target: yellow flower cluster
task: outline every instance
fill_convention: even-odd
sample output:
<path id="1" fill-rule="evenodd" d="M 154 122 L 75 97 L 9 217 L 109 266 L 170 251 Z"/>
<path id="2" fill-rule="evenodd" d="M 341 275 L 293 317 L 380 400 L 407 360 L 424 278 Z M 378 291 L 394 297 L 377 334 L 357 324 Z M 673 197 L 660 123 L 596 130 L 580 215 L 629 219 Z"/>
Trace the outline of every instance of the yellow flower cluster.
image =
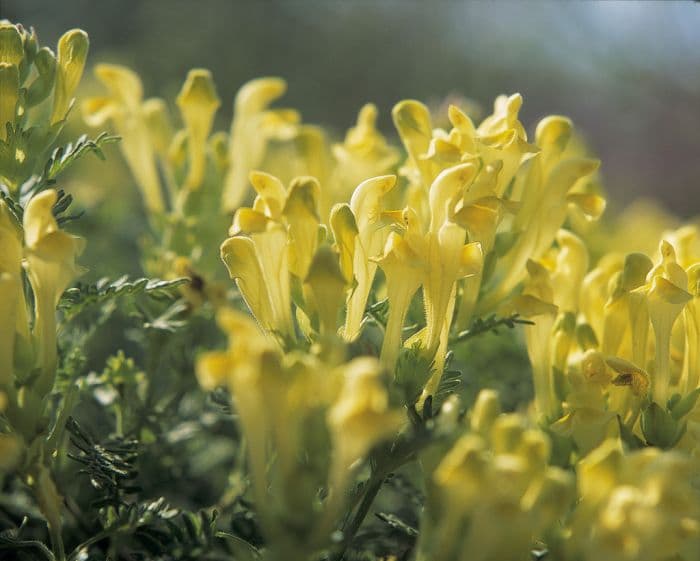
<path id="1" fill-rule="evenodd" d="M 674 446 L 684 435 L 687 425 L 686 415 L 693 413 L 699 395 L 698 274 L 700 270 L 700 241 L 696 227 L 687 226 L 665 234 L 661 242 L 657 262 L 642 253 L 606 254 L 591 271 L 586 246 L 576 235 L 562 229 L 557 235 L 557 245 L 538 261 L 530 260 L 527 265 L 528 278 L 514 306 L 537 323 L 527 334 L 528 351 L 532 362 L 538 414 L 553 422 L 554 429 L 573 438 L 580 451 L 587 452 L 608 436 L 619 434 L 620 423 L 650 444 L 665 447 Z M 692 430 L 683 443 L 693 449 L 697 447 L 696 431 Z"/>
<path id="2" fill-rule="evenodd" d="M 575 479 L 571 473 L 549 465 L 550 447 L 549 439 L 542 431 L 529 425 L 528 420 L 520 414 L 501 414 L 497 396 L 493 391 L 483 389 L 474 405 L 468 425 L 457 431 L 457 440 L 439 459 L 426 486 L 430 495 L 422 525 L 418 559 L 434 561 L 472 560 L 489 561 L 520 559 L 537 538 L 543 539 L 567 513 L 574 497 Z M 455 405 L 449 403 L 444 414 L 448 414 Z M 424 463 L 434 463 L 436 458 L 426 458 Z"/>
<path id="3" fill-rule="evenodd" d="M 384 443 L 392 460 L 411 435 L 428 433 L 435 441 L 420 453 L 428 495 L 418 548 L 420 560 L 506 560 L 523 558 L 538 539 L 565 561 L 691 560 L 698 547 L 699 504 L 689 475 L 700 452 L 700 246 L 697 230 L 689 226 L 664 234 L 656 260 L 642 253 L 608 253 L 593 263 L 583 238 L 596 238 L 584 225 L 598 219 L 606 207 L 595 178 L 599 162 L 585 156 L 566 117 L 544 117 L 530 140 L 518 116 L 523 101 L 518 94 L 497 97 L 492 114 L 477 124 L 459 107 L 450 105 L 446 128 L 437 127 L 427 107 L 413 99 L 397 103 L 391 114 L 406 157 L 376 129 L 377 108 L 366 104 L 342 143 L 332 143 L 321 128 L 303 123 L 297 111 L 271 107 L 287 88 L 279 77 L 247 82 L 236 95 L 230 132 L 211 134 L 220 100 L 208 71 L 191 70 L 176 100 L 182 126 L 175 130 L 162 99 L 144 99 L 139 78 L 123 66 L 97 65 L 96 72 L 109 94 L 84 103 L 85 118 L 95 126 L 111 120 L 156 232 L 156 250 L 145 264 L 150 271 L 216 279 L 219 255 L 251 315 L 219 305 L 218 322 L 229 338 L 226 350 L 202 354 L 197 367 L 198 380 L 206 390 L 225 385 L 231 392 L 245 439 L 255 501 L 273 559 L 305 559 L 331 547 L 331 534 L 352 502 L 353 483 Z M 532 414 L 501 414 L 496 394 L 483 391 L 463 424 L 456 400 L 448 400 L 434 417 L 430 411 L 456 334 L 492 313 L 518 314 L 535 322 L 523 334 L 532 366 L 535 397 Z M 218 305 L 224 295 L 203 295 Z"/>
<path id="4" fill-rule="evenodd" d="M 346 362 L 340 348 L 325 348 L 316 353 L 295 352 L 283 354 L 272 340 L 262 333 L 249 315 L 223 307 L 218 317 L 220 327 L 227 333 L 229 342 L 227 351 L 206 353 L 200 358 L 197 369 L 198 381 L 209 390 L 222 385 L 230 388 L 246 441 L 253 482 L 253 491 L 265 531 L 278 558 L 304 559 L 312 552 L 328 546 L 329 535 L 344 511 L 355 475 L 369 451 L 376 445 L 397 433 L 405 422 L 405 416 L 390 400 L 383 369 L 376 359 L 362 356 Z M 317 493 L 322 487 L 329 496 L 322 502 Z"/>
<path id="5" fill-rule="evenodd" d="M 586 457 L 577 468 L 580 501 L 577 505 L 570 529 L 570 538 L 566 544 L 569 558 L 584 561 L 607 559 L 614 561 L 663 561 L 673 559 L 695 559 L 700 549 L 700 494 L 691 482 L 697 473 L 697 466 L 681 453 L 673 451 L 665 452 L 652 448 L 636 451 L 625 455 L 617 442 L 610 439 Z"/>

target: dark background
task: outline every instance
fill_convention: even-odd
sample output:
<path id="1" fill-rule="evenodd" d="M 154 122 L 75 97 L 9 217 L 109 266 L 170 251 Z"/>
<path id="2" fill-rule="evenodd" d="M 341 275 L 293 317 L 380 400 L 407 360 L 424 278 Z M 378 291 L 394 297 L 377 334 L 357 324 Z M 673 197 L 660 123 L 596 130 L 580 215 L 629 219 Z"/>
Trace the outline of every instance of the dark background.
<path id="1" fill-rule="evenodd" d="M 290 84 L 284 103 L 299 108 L 307 121 L 327 125 L 342 135 L 363 103 L 373 101 L 380 107 L 382 128 L 391 135 L 389 112 L 395 101 L 410 97 L 437 103 L 452 93 L 474 99 L 487 110 L 496 94 L 520 91 L 526 99 L 521 118 L 531 131 L 539 118 L 552 112 L 571 116 L 594 151 L 603 161 L 603 179 L 616 207 L 646 195 L 661 200 L 668 209 L 686 218 L 700 213 L 700 4 L 693 2 L 467 2 L 388 0 L 363 1 L 83 0 L 0 0 L 1 16 L 36 28 L 43 44 L 53 45 L 64 30 L 78 26 L 88 31 L 92 44 L 90 63 L 108 61 L 129 64 L 142 74 L 147 96 L 160 95 L 172 101 L 189 67 L 201 66 L 212 69 L 223 103 L 217 127 L 227 129 L 235 90 L 248 79 L 264 75 L 282 75 Z"/>

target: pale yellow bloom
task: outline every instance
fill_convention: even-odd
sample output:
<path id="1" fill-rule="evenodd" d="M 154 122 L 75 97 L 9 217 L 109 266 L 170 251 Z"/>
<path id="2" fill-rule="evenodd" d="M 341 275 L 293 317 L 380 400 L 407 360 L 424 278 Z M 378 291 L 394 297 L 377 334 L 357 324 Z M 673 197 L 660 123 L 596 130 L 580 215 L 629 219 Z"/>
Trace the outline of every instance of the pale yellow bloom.
<path id="1" fill-rule="evenodd" d="M 89 43 L 87 34 L 83 30 L 74 29 L 65 33 L 59 40 L 57 56 L 56 82 L 51 122 L 55 123 L 64 119 L 73 102 L 73 95 L 81 79 L 86 60 Z"/>
<path id="2" fill-rule="evenodd" d="M 498 261 L 490 290 L 480 305 L 480 310 L 488 310 L 509 294 L 522 279 L 526 262 L 530 259 L 540 259 L 551 245 L 557 232 L 565 221 L 569 204 L 582 205 L 581 197 L 577 197 L 577 185 L 599 167 L 599 161 L 578 157 L 565 157 L 563 153 L 571 133 L 572 124 L 563 117 L 550 116 L 544 119 L 538 124 L 536 132 L 536 144 L 540 151 L 537 156 L 528 160 L 523 171 L 516 176 L 511 198 L 520 204 L 510 229 L 518 234 L 513 245 L 502 259 Z M 592 205 L 585 203 L 584 207 L 596 210 L 591 219 L 597 218 L 604 205 Z"/>
<path id="3" fill-rule="evenodd" d="M 210 71 L 201 69 L 190 70 L 176 101 L 187 131 L 187 142 L 190 166 L 184 185 L 184 189 L 196 189 L 200 187 L 204 178 L 206 163 L 206 142 L 209 137 L 215 113 L 220 105 L 220 100 L 217 94 Z"/>
<path id="4" fill-rule="evenodd" d="M 336 143 L 331 147 L 336 164 L 334 172 L 335 192 L 331 194 L 334 198 L 333 202 L 343 202 L 350 198 L 355 187 L 369 178 L 385 175 L 396 165 L 399 159 L 399 153 L 396 148 L 388 144 L 385 138 L 376 128 L 376 122 L 378 114 L 376 106 L 372 104 L 366 104 L 359 111 L 356 125 L 348 130 L 343 143 Z"/>
<path id="5" fill-rule="evenodd" d="M 95 74 L 108 90 L 108 96 L 87 99 L 83 102 L 82 109 L 85 120 L 89 126 L 100 126 L 110 119 L 117 134 L 121 137 L 120 148 L 141 191 L 146 207 L 153 212 L 161 212 L 166 208 L 156 162 L 156 154 L 146 117 L 148 107 L 144 108 L 142 83 L 137 74 L 123 66 L 107 64 L 98 64 L 95 68 Z"/>
<path id="6" fill-rule="evenodd" d="M 249 175 L 252 170 L 260 168 L 269 142 L 275 139 L 288 140 L 296 134 L 296 126 L 300 118 L 295 111 L 267 108 L 272 102 L 283 95 L 286 90 L 286 82 L 280 78 L 260 78 L 247 83 L 238 91 L 234 104 L 234 117 L 230 129 L 229 152 L 230 167 L 224 181 L 223 194 L 223 205 L 226 210 L 233 211 L 243 202 L 248 191 L 249 183 Z"/>
<path id="7" fill-rule="evenodd" d="M 382 361 L 390 372 L 394 371 L 402 343 L 402 333 L 405 320 L 412 298 L 420 286 L 425 274 L 424 268 L 425 264 L 411 247 L 409 243 L 396 232 L 391 232 L 384 249 L 384 254 L 378 262 L 384 273 L 386 280 L 386 287 L 389 304 L 389 315 L 382 344 L 381 355 Z M 407 208 L 404 212 L 407 225 L 416 218 L 410 218 L 411 209 Z"/>
<path id="8" fill-rule="evenodd" d="M 7 135 L 6 124 L 15 122 L 16 108 L 19 97 L 19 72 L 17 66 L 6 62 L 0 62 L 0 124 L 3 128 L 0 132 L 0 140 L 5 140 Z"/>
<path id="9" fill-rule="evenodd" d="M 595 350 L 589 350 L 578 358 L 577 362 L 569 370 L 567 378 L 570 389 L 562 406 L 564 415 L 551 426 L 554 431 L 572 438 L 581 454 L 585 455 L 607 438 L 616 436 L 618 432 L 614 411 L 608 410 L 605 391 L 609 388 L 612 377 L 602 353 Z"/>
<path id="10" fill-rule="evenodd" d="M 328 411 L 328 421 L 334 446 L 334 457 L 336 487 L 347 477 L 347 473 L 353 464 L 364 457 L 376 444 L 396 434 L 405 422 L 405 414 L 391 406 L 386 388 L 382 382 L 383 368 L 377 360 L 369 357 L 360 357 L 348 363 L 343 368 L 343 385 L 337 399 Z"/>
<path id="11" fill-rule="evenodd" d="M 688 284 L 688 275 L 676 261 L 674 248 L 667 242 L 663 241 L 660 248 L 662 259 L 661 263 L 649 272 L 646 285 L 635 290 L 645 295 L 651 322 L 655 337 L 655 352 L 654 369 L 652 379 L 652 395 L 654 400 L 664 408 L 671 391 L 670 337 L 673 325 L 685 306 L 693 297 L 687 292 Z"/>
<path id="12" fill-rule="evenodd" d="M 664 561 L 671 559 L 690 561 L 695 558 L 700 547 L 700 510 L 697 491 L 690 482 L 694 467 L 690 459 L 677 452 L 648 448 L 623 455 L 619 445 L 609 439 L 580 463 L 577 470 L 581 500 L 574 513 L 572 538 L 566 545 L 575 558 L 585 561 L 603 559 L 611 561 Z"/>
<path id="13" fill-rule="evenodd" d="M 383 213 L 386 209 L 384 201 L 385 196 L 395 185 L 397 177 L 389 175 L 368 179 L 361 183 L 355 190 L 350 201 L 350 208 L 354 217 L 357 231 L 354 243 L 352 269 L 355 284 L 348 296 L 346 310 L 346 318 L 342 333 L 344 338 L 349 341 L 356 339 L 359 334 L 368 298 L 376 272 L 377 264 L 373 258 L 379 257 L 389 233 L 383 220 Z"/>
<path id="14" fill-rule="evenodd" d="M 39 394 L 44 394 L 51 388 L 57 360 L 55 311 L 61 295 L 73 280 L 84 271 L 74 262 L 84 247 L 84 240 L 61 231 L 52 213 L 52 208 L 58 198 L 55 190 L 46 190 L 32 197 L 25 210 L 23 220 L 25 243 L 25 269 L 33 290 L 35 305 L 35 317 L 33 333 L 37 346 L 37 364 L 41 369 L 41 374 L 36 386 Z"/>
<path id="15" fill-rule="evenodd" d="M 318 200 L 321 187 L 313 177 L 302 177 L 294 179 L 287 190 L 276 177 L 262 172 L 252 172 L 250 180 L 258 194 L 252 208 L 242 207 L 236 212 L 230 232 L 231 237 L 221 245 L 221 255 L 229 271 L 231 278 L 235 279 L 243 296 L 256 318 L 265 329 L 278 333 L 285 339 L 295 338 L 295 332 L 292 313 L 292 275 L 298 285 L 306 280 L 318 245 L 319 233 Z"/>
<path id="16" fill-rule="evenodd" d="M 687 272 L 688 276 L 688 289 L 693 298 L 686 306 L 683 313 L 685 333 L 685 348 L 683 370 L 683 381 L 686 393 L 693 391 L 700 386 L 700 263 L 696 263 L 688 268 Z"/>
<path id="17" fill-rule="evenodd" d="M 550 444 L 546 436 L 536 429 L 529 428 L 524 418 L 517 415 L 497 415 L 490 398 L 478 399 L 489 404 L 480 432 L 468 432 L 460 437 L 439 462 L 428 483 L 429 498 L 421 527 L 418 559 L 435 561 L 470 560 L 491 561 L 521 558 L 531 548 L 534 540 L 558 521 L 567 511 L 573 498 L 573 481 L 571 475 L 557 468 L 549 467 Z"/>
<path id="18" fill-rule="evenodd" d="M 528 353 L 532 367 L 535 393 L 535 408 L 538 414 L 547 418 L 556 414 L 559 405 L 555 402 L 554 387 L 552 372 L 552 341 L 551 337 L 558 308 L 553 304 L 554 298 L 554 292 L 549 271 L 542 265 L 534 261 L 527 261 L 527 270 L 529 277 L 522 295 L 514 300 L 513 306 L 523 317 L 532 319 L 535 323 L 526 329 L 525 334 Z"/>
<path id="19" fill-rule="evenodd" d="M 346 279 L 340 268 L 336 254 L 327 246 L 322 246 L 316 253 L 304 281 L 310 288 L 313 298 L 313 306 L 319 318 L 319 331 L 323 334 L 335 334 L 337 329 L 337 318 L 343 302 L 347 286 Z"/>

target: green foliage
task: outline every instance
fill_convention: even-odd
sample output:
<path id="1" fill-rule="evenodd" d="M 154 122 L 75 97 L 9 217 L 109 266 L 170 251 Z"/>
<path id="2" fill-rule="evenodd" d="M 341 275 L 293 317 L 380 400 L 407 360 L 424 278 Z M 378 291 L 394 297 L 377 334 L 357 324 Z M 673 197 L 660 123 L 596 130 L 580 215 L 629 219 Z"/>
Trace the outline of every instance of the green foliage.
<path id="1" fill-rule="evenodd" d="M 103 161 L 106 159 L 103 150 L 105 146 L 120 141 L 119 137 L 103 132 L 93 139 L 90 139 L 87 134 L 82 135 L 76 140 L 65 145 L 54 149 L 43 170 L 42 179 L 47 185 L 54 181 L 59 175 L 65 171 L 83 156 L 89 153 L 93 154 Z"/>
<path id="2" fill-rule="evenodd" d="M 88 284 L 79 283 L 74 287 L 65 292 L 59 304 L 59 309 L 63 310 L 68 320 L 74 317 L 88 307 L 93 305 L 100 304 L 127 295 L 135 296 L 141 294 L 146 294 L 155 298 L 164 298 L 171 297 L 174 289 L 187 283 L 188 279 L 184 278 L 169 280 L 165 280 L 141 278 L 130 281 L 127 275 L 114 280 L 103 278 L 94 283 Z"/>

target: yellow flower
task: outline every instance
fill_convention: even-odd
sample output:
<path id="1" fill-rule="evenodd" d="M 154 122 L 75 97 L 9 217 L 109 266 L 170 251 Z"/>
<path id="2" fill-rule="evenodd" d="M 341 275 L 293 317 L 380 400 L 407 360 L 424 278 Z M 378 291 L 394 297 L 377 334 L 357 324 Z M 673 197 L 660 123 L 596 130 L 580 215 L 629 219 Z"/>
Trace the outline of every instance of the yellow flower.
<path id="1" fill-rule="evenodd" d="M 603 558 L 610 561 L 664 561 L 671 558 L 689 561 L 695 558 L 700 547 L 700 511 L 697 490 L 690 484 L 695 462 L 677 452 L 648 448 L 623 455 L 619 445 L 610 440 L 605 442 L 580 463 L 577 470 L 581 500 L 574 513 L 572 539 L 566 544 L 573 557 L 585 561 Z"/>
<path id="2" fill-rule="evenodd" d="M 295 333 L 292 315 L 291 274 L 301 283 L 306 279 L 318 244 L 319 221 L 317 209 L 320 187 L 314 178 L 304 177 L 294 179 L 287 190 L 277 178 L 262 172 L 251 172 L 250 180 L 258 194 L 252 208 L 242 207 L 236 212 L 230 232 L 232 236 L 221 245 L 221 255 L 229 271 L 231 278 L 236 280 L 242 294 L 254 315 L 265 329 L 278 333 L 285 339 L 294 339 Z"/>
<path id="3" fill-rule="evenodd" d="M 223 194 L 223 206 L 228 211 L 233 211 L 242 203 L 247 193 L 249 176 L 252 170 L 260 168 L 269 142 L 275 139 L 289 139 L 295 135 L 299 116 L 295 111 L 278 109 L 274 110 L 268 109 L 269 105 L 286 91 L 286 82 L 279 78 L 260 78 L 247 83 L 238 91 L 234 104 L 234 117 L 230 129 L 229 152 L 230 167 L 224 181 Z"/>
<path id="4" fill-rule="evenodd" d="M 602 354 L 598 351 L 591 349 L 579 357 L 569 370 L 567 378 L 570 389 L 562 406 L 564 414 L 561 418 L 551 425 L 554 431 L 572 438 L 581 454 L 586 454 L 606 439 L 618 435 L 618 428 L 615 417 L 615 411 L 610 411 L 607 405 L 605 392 L 608 388 L 612 378 Z"/>
<path id="5" fill-rule="evenodd" d="M 342 305 L 347 285 L 346 280 L 339 266 L 336 254 L 327 246 L 322 246 L 316 253 L 304 281 L 310 288 L 313 298 L 313 306 L 319 318 L 320 330 L 321 334 L 335 334 L 337 327 L 337 319 L 339 311 Z"/>
<path id="6" fill-rule="evenodd" d="M 57 199 L 57 192 L 51 189 L 39 193 L 30 200 L 24 212 L 23 221 L 25 244 L 25 269 L 33 290 L 35 306 L 35 316 L 33 333 L 37 346 L 37 366 L 42 370 L 35 386 L 39 395 L 43 395 L 51 389 L 57 360 L 55 310 L 61 296 L 69 284 L 84 271 L 74 261 L 84 248 L 84 240 L 61 231 L 51 210 Z"/>
<path id="7" fill-rule="evenodd" d="M 526 318 L 534 318 L 534 325 L 528 326 L 525 332 L 527 351 L 532 366 L 535 395 L 535 408 L 538 414 L 546 418 L 553 417 L 557 412 L 558 407 L 554 393 L 554 382 L 552 374 L 552 333 L 558 308 L 553 304 L 554 294 L 549 271 L 542 265 L 530 259 L 527 263 L 527 270 L 529 277 L 522 294 L 514 300 L 513 306 L 517 312 Z"/>
<path id="8" fill-rule="evenodd" d="M 392 232 L 387 240 L 383 255 L 378 261 L 385 275 L 389 305 L 389 314 L 381 350 L 381 360 L 389 371 L 393 373 L 402 343 L 402 334 L 405 318 L 413 296 L 420 286 L 425 274 L 424 268 L 425 264 L 411 247 L 409 243 L 396 232 Z M 412 209 L 408 208 L 404 210 L 405 222 L 408 228 L 418 217 L 411 218 Z"/>
<path id="9" fill-rule="evenodd" d="M 396 177 L 392 175 L 370 178 L 361 183 L 355 190 L 350 201 L 350 208 L 355 219 L 357 234 L 354 241 L 352 268 L 355 285 L 347 297 L 346 318 L 342 333 L 344 338 L 349 341 L 356 339 L 359 335 L 367 301 L 377 269 L 377 263 L 373 258 L 378 257 L 383 248 L 388 235 L 383 218 L 385 196 L 395 185 Z"/>
<path id="10" fill-rule="evenodd" d="M 572 124 L 565 118 L 552 116 L 544 119 L 538 124 L 536 132 L 536 144 L 540 151 L 537 156 L 528 160 L 523 169 L 516 177 L 511 198 L 519 203 L 519 208 L 514 218 L 511 229 L 517 236 L 513 245 L 502 259 L 498 260 L 491 289 L 478 307 L 482 310 L 489 310 L 510 293 L 523 277 L 523 272 L 528 259 L 540 259 L 551 245 L 557 232 L 565 221 L 569 204 L 582 205 L 581 198 L 575 196 L 578 183 L 596 170 L 599 165 L 599 161 L 578 157 L 566 157 L 564 151 L 571 133 Z M 586 202 L 582 208 L 598 210 L 589 218 L 596 218 L 604 205 L 591 205 Z"/>
<path id="11" fill-rule="evenodd" d="M 693 297 L 687 292 L 688 284 L 688 275 L 676 261 L 674 248 L 668 242 L 662 241 L 660 248 L 662 262 L 649 272 L 646 285 L 636 289 L 637 293 L 645 294 L 648 307 L 648 311 L 655 337 L 655 352 L 654 369 L 652 379 L 652 398 L 664 408 L 671 391 L 670 337 L 673 325 L 685 306 Z"/>
<path id="12" fill-rule="evenodd" d="M 117 134 L 121 137 L 120 148 L 141 191 L 147 208 L 153 212 L 162 212 L 165 207 L 156 161 L 156 155 L 149 129 L 145 105 L 142 99 L 143 93 L 141 81 L 137 74 L 123 66 L 107 64 L 98 64 L 95 68 L 95 74 L 108 90 L 108 96 L 87 99 L 82 106 L 83 115 L 88 125 L 96 128 L 110 119 Z"/>
<path id="13" fill-rule="evenodd" d="M 693 298 L 689 301 L 684 310 L 685 344 L 685 349 L 682 379 L 685 387 L 685 393 L 688 393 L 700 386 L 700 262 L 690 266 L 687 271 L 688 277 L 688 289 Z"/>
<path id="14" fill-rule="evenodd" d="M 426 347 L 429 353 L 435 352 L 446 323 L 449 331 L 454 303 L 456 281 L 468 275 L 472 275 L 479 271 L 483 264 L 483 254 L 478 243 L 467 244 L 466 231 L 455 223 L 448 220 L 450 208 L 474 178 L 477 170 L 472 164 L 463 164 L 449 169 L 440 174 L 431 186 L 429 194 L 430 214 L 430 223 L 424 241 L 414 249 L 420 252 L 427 264 L 423 286 L 426 312 Z"/>
<path id="15" fill-rule="evenodd" d="M 396 322 L 404 315 L 417 281 L 422 285 L 425 309 L 426 327 L 407 341 L 405 345 L 412 345 L 419 342 L 427 358 L 434 359 L 434 374 L 424 390 L 425 395 L 434 392 L 441 377 L 455 302 L 457 281 L 467 276 L 478 274 L 483 265 L 483 256 L 479 242 L 467 243 L 466 230 L 450 220 L 450 210 L 474 177 L 477 170 L 473 164 L 462 164 L 445 170 L 435 180 L 430 188 L 429 198 L 430 220 L 426 232 L 421 230 L 417 213 L 411 208 L 402 214 L 405 224 L 401 245 L 396 238 L 387 249 L 400 248 L 404 254 L 403 259 L 410 257 L 414 264 L 403 278 L 392 275 L 389 299 L 399 306 L 396 311 L 390 310 L 390 318 L 393 316 L 385 357 L 389 366 L 396 360 L 394 346 L 399 338 L 400 326 Z M 393 258 L 388 254 L 386 264 L 393 263 Z"/>
<path id="16" fill-rule="evenodd" d="M 351 195 L 356 186 L 369 178 L 380 176 L 385 174 L 395 166 L 399 159 L 399 151 L 394 147 L 389 145 L 384 137 L 376 128 L 376 123 L 378 112 L 375 104 L 366 104 L 360 109 L 355 126 L 347 131 L 344 142 L 332 145 L 332 150 L 336 163 L 336 167 L 334 171 L 334 181 L 338 183 L 333 194 L 335 201 L 345 202 Z"/>
<path id="17" fill-rule="evenodd" d="M 362 458 L 378 443 L 396 434 L 405 422 L 405 414 L 391 406 L 387 389 L 382 382 L 383 368 L 376 359 L 369 357 L 360 357 L 346 364 L 343 368 L 343 385 L 338 397 L 328 411 L 327 418 L 333 441 L 336 481 L 344 481 L 348 471 L 354 463 Z"/>
<path id="18" fill-rule="evenodd" d="M 552 528 L 570 507 L 573 497 L 573 477 L 565 471 L 548 466 L 550 447 L 547 437 L 538 430 L 528 427 L 523 417 L 516 415 L 495 415 L 491 411 L 481 433 L 469 432 L 460 437 L 439 462 L 427 485 L 428 497 L 418 545 L 418 559 L 436 561 L 478 559 L 484 561 L 519 559 L 531 548 L 533 541 Z"/>
<path id="19" fill-rule="evenodd" d="M 11 322 L 3 322 L 3 328 L 7 330 L 5 339 L 14 339 L 10 334 L 11 329 L 22 336 L 25 340 L 29 340 L 29 333 L 25 299 L 21 284 L 21 278 L 23 250 L 23 235 L 21 227 L 16 221 L 4 201 L 0 200 L 0 273 L 7 276 L 4 282 L 7 290 L 2 293 L 7 295 L 6 300 L 7 305 L 15 309 L 16 319 L 14 326 Z"/>
<path id="20" fill-rule="evenodd" d="M 210 71 L 201 69 L 190 70 L 176 101 L 181 113 L 187 132 L 187 144 L 189 152 L 189 161 L 190 165 L 184 187 L 186 189 L 195 189 L 199 188 L 204 178 L 206 159 L 206 142 L 209 137 L 215 113 L 220 105 L 220 100 L 217 94 Z"/>
<path id="21" fill-rule="evenodd" d="M 74 29 L 65 33 L 60 39 L 58 45 L 55 91 L 51 122 L 55 123 L 64 119 L 73 102 L 73 95 L 81 79 L 86 60 L 89 43 L 87 34 L 79 29 Z"/>
<path id="22" fill-rule="evenodd" d="M 5 140 L 7 135 L 6 124 L 15 122 L 16 109 L 19 98 L 19 72 L 16 65 L 5 62 L 0 62 L 0 125 L 2 125 L 2 131 L 0 131 L 0 140 Z"/>

